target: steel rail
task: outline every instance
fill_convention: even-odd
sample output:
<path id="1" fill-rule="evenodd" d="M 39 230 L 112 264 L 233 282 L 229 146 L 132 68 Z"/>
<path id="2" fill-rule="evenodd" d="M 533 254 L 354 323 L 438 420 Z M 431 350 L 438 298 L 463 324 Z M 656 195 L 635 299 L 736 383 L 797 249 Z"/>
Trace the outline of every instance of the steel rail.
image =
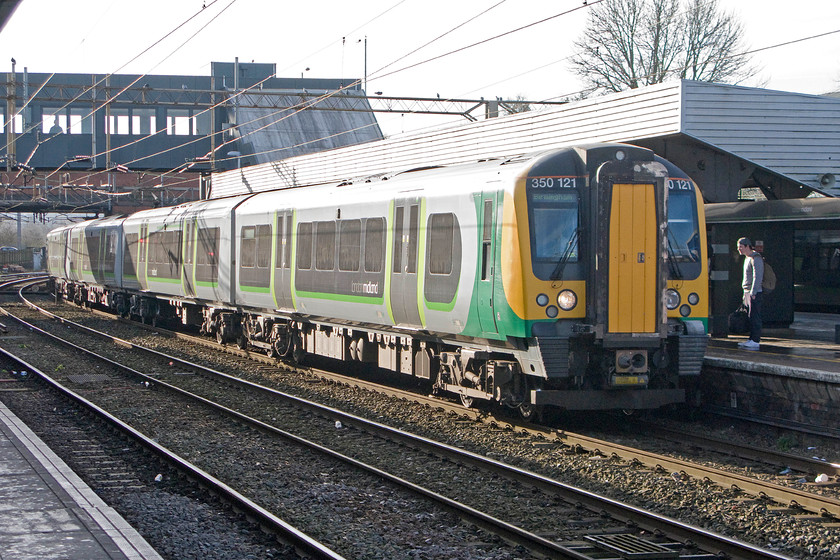
<path id="1" fill-rule="evenodd" d="M 300 437 L 220 404 L 138 371 L 63 339 L 19 318 L 0 307 L 0 312 L 12 317 L 31 330 L 88 355 L 109 365 L 127 372 L 140 379 L 202 404 L 262 431 L 272 434 L 325 455 L 399 486 L 432 501 L 448 511 L 513 543 L 523 546 L 536 553 L 548 557 L 557 557 L 558 554 L 567 558 L 580 559 L 579 554 L 571 549 L 492 516 L 387 472 Z M 119 344 L 141 351 L 145 351 L 172 362 L 223 378 L 231 382 L 242 382 L 237 378 L 185 360 L 143 347 L 62 318 L 43 310 L 46 315 L 56 317 L 61 322 L 95 335 L 110 339 Z M 30 302 L 26 304 L 35 309 L 41 309 Z M 244 382 L 253 387 L 261 387 L 249 382 Z M 279 396 L 284 394 L 275 392 Z"/>
<path id="2" fill-rule="evenodd" d="M 111 340 L 118 344 L 147 352 L 180 365 L 208 373 L 232 383 L 239 383 L 279 398 L 290 400 L 298 405 L 364 430 L 417 447 L 421 447 L 453 461 L 490 470 L 513 480 L 536 487 L 544 491 L 584 505 L 591 510 L 605 512 L 617 519 L 634 524 L 652 532 L 660 532 L 677 541 L 695 543 L 703 549 L 723 553 L 732 558 L 755 559 L 782 558 L 786 557 L 652 512 L 600 496 L 594 493 L 461 449 L 397 429 L 263 386 L 175 357 L 118 338 L 63 318 L 58 319 L 64 323 L 76 325 L 81 329 Z M 518 539 L 530 538 L 530 533 L 455 502 L 426 489 L 345 456 L 246 416 L 193 394 L 190 398 L 196 398 L 244 421 L 255 422 L 262 429 L 271 431 L 298 443 L 313 446 L 318 450 L 397 483 L 435 500 L 443 499 L 447 507 L 480 526 L 487 528 L 536 551 L 541 550 Z M 541 553 L 568 554 L 577 559 L 577 552 L 534 535 L 546 547 Z M 575 435 L 575 446 L 584 443 L 598 451 L 611 444 L 585 436 Z M 554 432 L 551 438 L 570 445 L 569 434 Z M 184 390 L 148 376 L 149 381 L 179 392 Z M 620 446 L 616 447 L 634 455 L 640 451 Z M 46 315 L 58 317 L 44 309 Z"/>
<path id="3" fill-rule="evenodd" d="M 131 439 L 136 441 L 179 471 L 187 473 L 201 484 L 215 492 L 260 522 L 264 526 L 270 528 L 288 542 L 309 556 L 321 560 L 345 560 L 345 558 L 271 513 L 205 471 L 162 446 L 95 404 L 56 381 L 38 368 L 0 347 L 0 356 L 20 364 L 21 368 L 36 376 L 43 382 L 83 408 L 93 412 L 100 420 L 113 427 Z M 63 343 L 94 356 L 95 354 L 64 340 Z M 50 336 L 33 325 L 28 326 Z M 4 309 L 0 308 L 8 316 L 14 317 Z"/>
<path id="4" fill-rule="evenodd" d="M 647 430 L 653 435 L 666 438 L 684 444 L 689 444 L 759 462 L 775 465 L 784 465 L 795 471 L 811 474 L 824 474 L 834 476 L 840 475 L 840 464 L 829 462 L 822 459 L 805 457 L 742 443 L 737 444 L 723 439 L 699 434 L 675 428 L 667 427 L 644 421 L 637 421 L 635 425 Z"/>

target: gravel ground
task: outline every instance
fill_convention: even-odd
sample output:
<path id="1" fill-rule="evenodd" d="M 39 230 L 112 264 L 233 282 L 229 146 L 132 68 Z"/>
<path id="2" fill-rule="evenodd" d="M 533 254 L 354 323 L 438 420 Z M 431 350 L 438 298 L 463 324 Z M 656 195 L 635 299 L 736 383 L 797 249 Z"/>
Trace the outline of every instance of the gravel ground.
<path id="1" fill-rule="evenodd" d="M 225 504 L 207 494 L 189 481 L 164 477 L 159 481 L 155 480 L 158 474 L 170 472 L 142 450 L 132 446 L 77 411 L 51 391 L 0 392 L 0 399 L 12 410 L 108 503 L 117 511 L 167 560 L 301 559 L 292 548 L 279 543 Z M 120 486 L 103 482 L 98 468 L 74 452 L 80 447 L 80 442 L 91 442 L 97 446 L 97 455 L 108 457 L 98 462 L 118 465 L 121 478 L 134 479 L 133 483 Z M 11 377 L 5 369 L 0 377 Z"/>
<path id="2" fill-rule="evenodd" d="M 507 432 L 489 429 L 483 424 L 458 421 L 429 408 L 338 385 L 315 382 L 309 376 L 279 369 L 270 373 L 258 365 L 243 370 L 222 354 L 213 354 L 157 335 L 145 333 L 138 335 L 135 329 L 114 327 L 122 337 L 132 338 L 135 342 L 182 354 L 186 357 L 282 390 L 326 403 L 372 419 L 398 426 L 410 431 L 542 473 L 561 481 L 622 500 L 798 558 L 840 559 L 840 532 L 836 529 L 774 513 L 764 502 L 744 500 L 735 491 L 692 480 L 677 480 L 668 473 L 657 473 L 631 468 L 608 459 L 585 455 L 578 456 L 559 453 L 553 448 L 540 446 L 536 440 Z M 707 430 L 732 440 L 738 436 L 747 438 L 754 444 L 758 442 L 774 445 L 787 441 L 792 451 L 814 447 L 804 438 L 783 439 L 772 429 L 758 435 L 738 433 L 741 429 L 731 424 L 707 426 Z M 836 451 L 820 443 L 820 456 L 832 454 Z M 87 315 L 87 322 L 100 321 Z"/>

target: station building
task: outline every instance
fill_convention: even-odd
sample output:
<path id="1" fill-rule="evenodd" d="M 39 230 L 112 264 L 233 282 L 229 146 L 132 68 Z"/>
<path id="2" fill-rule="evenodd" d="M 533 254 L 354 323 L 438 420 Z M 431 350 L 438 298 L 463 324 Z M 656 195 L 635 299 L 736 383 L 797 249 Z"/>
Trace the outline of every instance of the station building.
<path id="1" fill-rule="evenodd" d="M 4 141 L 0 146 L 0 158 L 6 173 L 2 182 L 6 196 L 26 212 L 80 206 L 91 212 L 110 213 L 178 203 L 201 198 L 202 175 L 384 138 L 358 80 L 275 77 L 275 64 L 212 62 L 210 76 L 160 75 L 31 73 L 13 68 L 0 87 L 6 102 L 0 109 L 0 117 L 4 126 Z"/>

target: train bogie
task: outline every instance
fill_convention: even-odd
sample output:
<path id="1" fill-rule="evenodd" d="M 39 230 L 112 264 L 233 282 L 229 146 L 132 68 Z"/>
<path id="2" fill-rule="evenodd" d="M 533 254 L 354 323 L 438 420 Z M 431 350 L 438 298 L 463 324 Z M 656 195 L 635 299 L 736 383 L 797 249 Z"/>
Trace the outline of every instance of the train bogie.
<path id="1" fill-rule="evenodd" d="M 601 145 L 557 150 L 540 155 L 447 168 L 428 168 L 360 182 L 282 190 L 153 210 L 99 224 L 77 225 L 50 233 L 50 251 L 64 251 L 65 259 L 50 257 L 50 271 L 68 290 L 101 290 L 98 302 L 149 320 L 171 316 L 223 342 L 235 342 L 281 358 L 299 360 L 308 354 L 369 364 L 428 381 L 433 390 L 459 395 L 466 404 L 481 399 L 519 408 L 527 416 L 544 404 L 568 409 L 651 408 L 683 400 L 682 378 L 698 375 L 707 339 L 708 289 L 701 196 L 690 178 L 646 149 L 625 145 Z M 71 255 L 95 244 L 78 243 L 86 230 L 98 230 L 102 240 L 117 234 L 113 271 L 98 270 L 99 259 L 81 274 Z"/>

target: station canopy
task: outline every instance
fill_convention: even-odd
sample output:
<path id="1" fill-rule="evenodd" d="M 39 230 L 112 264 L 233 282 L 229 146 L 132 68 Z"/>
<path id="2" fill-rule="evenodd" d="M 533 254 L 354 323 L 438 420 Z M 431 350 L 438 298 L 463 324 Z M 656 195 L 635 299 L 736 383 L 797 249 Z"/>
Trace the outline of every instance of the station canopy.
<path id="1" fill-rule="evenodd" d="M 570 103 L 556 108 L 537 110 L 425 131 L 299 156 L 279 159 L 231 171 L 214 173 L 209 194 L 213 198 L 322 183 L 356 181 L 428 165 L 449 165 L 489 158 L 507 158 L 561 147 L 598 142 L 624 142 L 647 147 L 679 166 L 698 183 L 707 202 L 731 202 L 745 198 L 743 192 L 753 192 L 768 200 L 804 198 L 808 196 L 836 196 L 840 191 L 835 181 L 840 172 L 840 98 L 693 81 L 681 80 Z"/>

